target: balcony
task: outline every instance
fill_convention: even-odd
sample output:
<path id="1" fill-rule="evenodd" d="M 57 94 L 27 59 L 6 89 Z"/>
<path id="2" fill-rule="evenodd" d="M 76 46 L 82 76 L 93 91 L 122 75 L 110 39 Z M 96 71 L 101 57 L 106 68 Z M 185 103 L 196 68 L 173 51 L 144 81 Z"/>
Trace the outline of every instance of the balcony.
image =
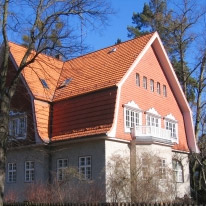
<path id="1" fill-rule="evenodd" d="M 137 142 L 142 143 L 152 143 L 157 142 L 162 143 L 173 144 L 173 142 L 177 142 L 177 138 L 172 138 L 171 136 L 171 132 L 172 131 L 161 128 L 153 126 L 136 126 L 133 130 L 133 135 Z"/>

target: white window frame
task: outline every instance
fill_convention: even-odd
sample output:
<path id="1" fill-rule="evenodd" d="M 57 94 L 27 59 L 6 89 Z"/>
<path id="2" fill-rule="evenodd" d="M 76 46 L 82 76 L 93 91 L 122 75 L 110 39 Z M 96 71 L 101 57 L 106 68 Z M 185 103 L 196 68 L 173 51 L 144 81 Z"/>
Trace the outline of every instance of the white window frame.
<path id="1" fill-rule="evenodd" d="M 179 142 L 178 133 L 178 122 L 172 114 L 168 114 L 168 115 L 164 117 L 165 127 L 166 130 L 170 130 L 171 132 L 171 138 L 172 142 L 176 142 L 177 143 Z"/>
<path id="2" fill-rule="evenodd" d="M 63 181 L 65 177 L 65 171 L 68 167 L 68 159 L 58 159 L 57 162 L 57 180 L 59 181 Z"/>
<path id="3" fill-rule="evenodd" d="M 160 94 L 161 94 L 161 86 L 159 82 L 157 82 L 157 93 Z"/>
<path id="4" fill-rule="evenodd" d="M 17 168 L 16 163 L 8 163 L 7 170 L 7 182 L 10 183 L 15 183 L 16 182 L 17 174 Z"/>
<path id="5" fill-rule="evenodd" d="M 143 88 L 146 89 L 147 89 L 147 77 L 143 76 Z"/>
<path id="6" fill-rule="evenodd" d="M 35 176 L 35 162 L 33 161 L 25 161 L 25 182 L 34 182 Z"/>
<path id="7" fill-rule="evenodd" d="M 167 172 L 166 171 L 167 166 L 166 165 L 166 159 L 161 159 L 157 160 L 159 161 L 159 171 L 160 179 L 166 179 Z"/>
<path id="8" fill-rule="evenodd" d="M 154 108 L 150 108 L 147 112 L 146 110 L 146 124 L 147 126 L 156 127 L 160 128 L 161 126 L 161 116 Z"/>
<path id="9" fill-rule="evenodd" d="M 131 101 L 126 104 L 124 104 L 124 124 L 125 132 L 131 132 L 131 128 L 134 128 L 132 127 L 142 125 L 142 111 L 134 101 Z"/>
<path id="10" fill-rule="evenodd" d="M 184 178 L 183 167 L 180 161 L 179 161 L 175 159 L 173 159 L 172 162 L 174 177 L 176 182 L 178 183 L 182 183 L 184 182 Z"/>
<path id="11" fill-rule="evenodd" d="M 9 133 L 10 137 L 13 137 L 17 139 L 24 139 L 26 138 L 27 130 L 27 117 L 25 113 L 15 112 L 10 112 L 9 127 Z"/>
<path id="12" fill-rule="evenodd" d="M 140 86 L 140 77 L 139 73 L 136 73 L 136 84 L 139 88 Z"/>
<path id="13" fill-rule="evenodd" d="M 166 97 L 167 97 L 167 89 L 166 85 L 163 85 L 163 96 Z"/>
<path id="14" fill-rule="evenodd" d="M 150 79 L 150 91 L 153 92 L 154 92 L 154 80 L 152 79 Z"/>
<path id="15" fill-rule="evenodd" d="M 92 178 L 92 157 L 90 156 L 83 156 L 79 157 L 79 173 L 84 180 L 91 180 Z"/>

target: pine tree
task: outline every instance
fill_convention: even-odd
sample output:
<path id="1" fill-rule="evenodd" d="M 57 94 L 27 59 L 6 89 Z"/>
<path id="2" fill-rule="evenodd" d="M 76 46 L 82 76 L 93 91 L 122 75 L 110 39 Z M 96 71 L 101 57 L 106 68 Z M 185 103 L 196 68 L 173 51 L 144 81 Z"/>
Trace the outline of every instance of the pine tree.
<path id="1" fill-rule="evenodd" d="M 193 13 L 192 5 L 188 4 L 191 2 L 184 1 L 180 13 L 175 12 L 171 9 L 168 9 L 166 0 L 150 0 L 149 4 L 144 4 L 143 11 L 140 13 L 133 13 L 132 22 L 135 26 L 128 26 L 127 28 L 129 37 L 137 37 L 145 34 L 146 33 L 157 31 L 158 32 L 175 70 L 179 80 L 181 84 L 186 97 L 189 101 L 193 102 L 195 97 L 194 90 L 197 86 L 197 82 L 191 75 L 191 70 L 188 66 L 186 59 L 186 53 L 189 47 L 194 40 L 194 36 L 188 32 L 197 21 L 201 15 L 194 16 Z"/>

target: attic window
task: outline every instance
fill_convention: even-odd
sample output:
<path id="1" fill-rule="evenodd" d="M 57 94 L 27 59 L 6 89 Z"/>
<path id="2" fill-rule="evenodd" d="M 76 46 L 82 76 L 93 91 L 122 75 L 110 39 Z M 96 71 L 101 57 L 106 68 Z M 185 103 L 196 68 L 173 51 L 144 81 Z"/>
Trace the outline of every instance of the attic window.
<path id="1" fill-rule="evenodd" d="M 49 89 L 48 85 L 46 81 L 47 80 L 41 79 L 40 80 L 44 88 Z"/>
<path id="2" fill-rule="evenodd" d="M 65 87 L 66 86 L 71 82 L 72 78 L 68 78 L 64 80 L 59 87 L 62 88 L 60 87 Z"/>
<path id="3" fill-rule="evenodd" d="M 109 54 L 114 52 L 118 49 L 115 47 L 111 49 L 108 53 Z"/>

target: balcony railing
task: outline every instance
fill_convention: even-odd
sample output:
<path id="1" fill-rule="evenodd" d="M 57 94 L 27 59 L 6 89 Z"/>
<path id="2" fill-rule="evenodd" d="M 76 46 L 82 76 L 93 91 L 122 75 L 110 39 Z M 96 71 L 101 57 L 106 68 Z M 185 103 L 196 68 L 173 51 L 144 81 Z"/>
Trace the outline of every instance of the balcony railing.
<path id="1" fill-rule="evenodd" d="M 141 138 L 145 139 L 147 137 L 155 138 L 156 139 L 169 141 L 174 142 L 174 140 L 175 139 L 171 138 L 171 132 L 172 131 L 161 128 L 152 126 L 136 126 L 134 130 L 134 135 L 136 139 L 140 139 Z"/>

